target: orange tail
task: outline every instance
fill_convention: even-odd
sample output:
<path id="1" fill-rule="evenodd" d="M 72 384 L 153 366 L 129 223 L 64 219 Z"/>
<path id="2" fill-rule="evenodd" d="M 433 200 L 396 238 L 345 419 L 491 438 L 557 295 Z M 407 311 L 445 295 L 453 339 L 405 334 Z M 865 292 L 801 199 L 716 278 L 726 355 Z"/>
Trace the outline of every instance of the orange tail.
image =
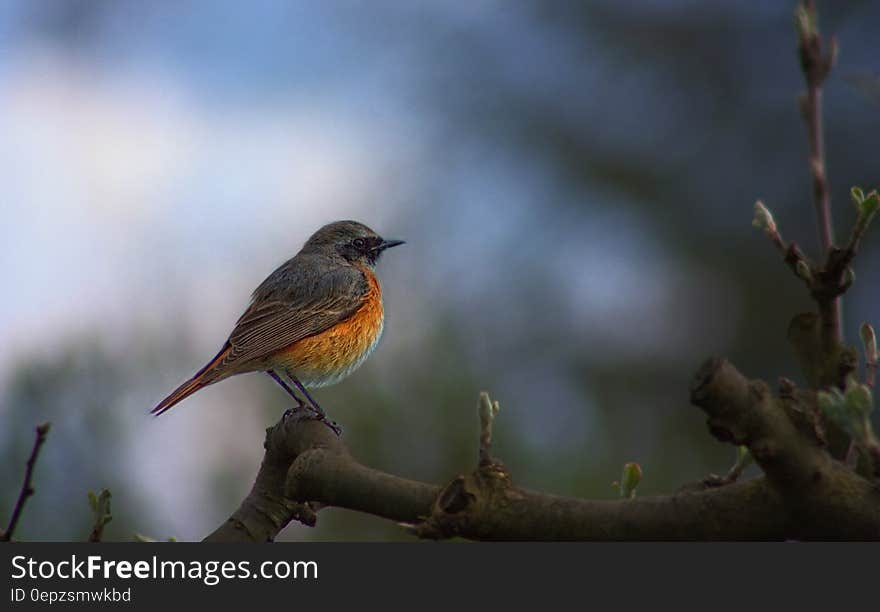
<path id="1" fill-rule="evenodd" d="M 169 410 L 175 405 L 187 397 L 199 390 L 219 380 L 218 372 L 215 368 L 222 360 L 226 355 L 230 349 L 228 342 L 213 359 L 195 374 L 190 379 L 183 383 L 168 396 L 159 403 L 156 407 L 151 410 L 151 414 L 160 415 Z"/>

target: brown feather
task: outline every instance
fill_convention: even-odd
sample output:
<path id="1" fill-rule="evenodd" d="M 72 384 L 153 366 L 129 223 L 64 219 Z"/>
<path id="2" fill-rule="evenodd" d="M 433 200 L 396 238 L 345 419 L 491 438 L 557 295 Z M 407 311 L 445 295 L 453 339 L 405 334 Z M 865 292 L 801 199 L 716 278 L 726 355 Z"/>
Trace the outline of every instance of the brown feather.
<path id="1" fill-rule="evenodd" d="M 351 266 L 332 269 L 314 281 L 308 290 L 286 295 L 273 292 L 271 299 L 265 299 L 257 292 L 251 305 L 240 318 L 229 337 L 230 351 L 217 366 L 219 371 L 232 370 L 239 372 L 262 368 L 267 358 L 303 339 L 323 332 L 354 315 L 363 304 L 369 289 L 369 285 L 362 271 Z"/>
<path id="2" fill-rule="evenodd" d="M 224 346 L 212 360 L 197 372 L 188 380 L 183 383 L 168 396 L 159 403 L 156 407 L 151 410 L 151 414 L 160 415 L 169 410 L 175 405 L 187 397 L 199 390 L 221 379 L 216 374 L 215 368 L 220 363 L 229 352 L 231 347 L 227 341 Z"/>

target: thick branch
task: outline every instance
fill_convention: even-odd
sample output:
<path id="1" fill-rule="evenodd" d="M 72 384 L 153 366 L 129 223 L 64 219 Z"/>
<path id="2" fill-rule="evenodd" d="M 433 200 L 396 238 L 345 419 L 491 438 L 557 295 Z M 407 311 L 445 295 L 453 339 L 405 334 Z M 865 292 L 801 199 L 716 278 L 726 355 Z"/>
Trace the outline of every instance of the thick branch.
<path id="1" fill-rule="evenodd" d="M 795 537 L 880 538 L 880 516 L 875 523 L 863 518 L 850 522 L 811 523 L 823 525 L 822 530 L 802 529 L 797 507 L 791 504 L 773 479 L 760 478 L 716 488 L 682 491 L 673 495 L 613 500 L 583 500 L 539 493 L 515 487 L 503 465 L 497 459 L 479 466 L 473 473 L 460 476 L 444 487 L 408 480 L 363 466 L 350 455 L 343 442 L 323 425 L 293 412 L 267 431 L 266 454 L 254 489 L 233 517 L 206 539 L 216 541 L 270 541 L 296 515 L 297 509 L 332 506 L 368 513 L 408 525 L 416 535 L 426 538 L 462 537 L 481 540 L 781 540 Z M 768 463 L 768 451 L 760 455 Z M 735 384 L 733 391 L 742 392 Z"/>
<path id="2" fill-rule="evenodd" d="M 341 440 L 336 440 L 338 448 L 324 448 L 306 451 L 291 466 L 288 494 L 295 499 L 319 501 L 323 506 L 334 506 L 372 514 L 399 522 L 412 523 L 420 537 L 441 538 L 456 536 L 481 540 L 627 540 L 782 539 L 784 519 L 778 499 L 762 479 L 724 488 L 659 497 L 644 497 L 631 500 L 594 501 L 561 497 L 505 486 L 494 488 L 476 480 L 487 476 L 482 468 L 474 475 L 460 476 L 445 488 L 400 478 L 362 466 L 346 452 Z M 307 439 L 308 432 L 289 427 L 287 432 L 301 440 Z M 497 469 L 497 463 L 487 469 Z"/>
<path id="3" fill-rule="evenodd" d="M 748 446 L 775 491 L 781 494 L 791 521 L 788 527 L 790 537 L 808 539 L 880 539 L 880 490 L 875 483 L 860 476 L 832 457 L 823 448 L 825 440 L 813 393 L 796 391 L 788 382 L 777 396 L 772 395 L 765 382 L 747 380 L 728 361 L 712 358 L 706 362 L 696 375 L 692 388 L 692 401 L 708 414 L 710 431 L 720 440 Z"/>
<path id="4" fill-rule="evenodd" d="M 311 505 L 293 502 L 283 496 L 288 469 L 295 458 L 307 448 L 319 448 L 323 445 L 331 443 L 336 436 L 330 429 L 312 419 L 307 419 L 308 414 L 301 412 L 296 414 L 288 412 L 277 425 L 267 430 L 264 445 L 266 452 L 258 474 L 252 489 L 240 506 L 228 520 L 205 538 L 205 542 L 229 542 L 238 541 L 261 542 L 271 541 L 290 521 L 295 519 L 309 525 L 314 525 L 316 520 L 315 510 Z M 286 435 L 286 426 L 296 422 L 307 439 L 307 447 L 300 446 L 301 438 Z"/>
<path id="5" fill-rule="evenodd" d="M 415 527 L 415 531 L 420 537 L 437 538 L 456 536 L 479 540 L 643 541 L 648 540 L 773 540 L 784 538 L 786 517 L 781 501 L 763 478 L 719 488 L 680 492 L 672 495 L 611 500 L 589 500 L 568 498 L 530 491 L 503 484 L 487 484 L 484 475 L 479 473 L 455 479 L 438 498 L 429 520 Z"/>
<path id="6" fill-rule="evenodd" d="M 334 448 L 312 448 L 299 455 L 290 467 L 285 493 L 291 498 L 303 501 L 316 501 L 323 506 L 332 506 L 364 512 L 399 522 L 417 522 L 429 514 L 431 505 L 441 490 L 438 486 L 402 478 L 364 466 L 350 456 L 340 439 Z M 306 440 L 309 433 L 294 429 L 287 432 L 294 437 Z"/>

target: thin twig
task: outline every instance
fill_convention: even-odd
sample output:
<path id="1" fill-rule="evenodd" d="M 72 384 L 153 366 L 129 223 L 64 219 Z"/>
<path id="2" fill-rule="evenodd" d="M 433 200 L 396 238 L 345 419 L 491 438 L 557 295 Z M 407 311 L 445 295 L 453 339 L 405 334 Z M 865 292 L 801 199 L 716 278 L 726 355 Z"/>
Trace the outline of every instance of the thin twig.
<path id="1" fill-rule="evenodd" d="M 480 432 L 479 461 L 479 466 L 488 466 L 494 463 L 491 455 L 492 425 L 495 417 L 501 408 L 497 401 L 493 402 L 487 392 L 480 392 L 479 407 L 478 411 L 481 425 Z"/>
<path id="2" fill-rule="evenodd" d="M 111 505 L 111 500 L 112 496 L 110 491 L 106 489 L 102 489 L 98 495 L 90 491 L 88 495 L 89 503 L 91 509 L 94 515 L 94 524 L 87 541 L 90 542 L 101 542 L 103 537 L 104 527 L 112 520 Z"/>
<path id="3" fill-rule="evenodd" d="M 823 42 L 818 27 L 818 16 L 814 0 L 804 0 L 796 11 L 796 22 L 798 33 L 800 57 L 807 88 L 805 96 L 801 98 L 801 108 L 808 131 L 810 154 L 809 166 L 813 182 L 813 192 L 818 221 L 820 243 L 824 253 L 833 245 L 833 236 L 824 152 L 824 142 L 822 124 L 822 86 L 836 59 L 836 42 L 832 39 L 827 53 L 823 55 Z"/>
<path id="4" fill-rule="evenodd" d="M 809 168 L 812 179 L 813 196 L 818 222 L 819 239 L 823 257 L 829 253 L 834 243 L 825 158 L 822 118 L 822 87 L 836 59 L 838 45 L 832 36 L 827 52 L 823 52 L 823 41 L 819 32 L 817 11 L 814 0 L 803 0 L 796 9 L 795 17 L 799 46 L 799 53 L 806 84 L 806 92 L 800 97 L 800 109 L 807 128 L 810 152 Z M 842 341 L 839 296 L 835 296 L 826 304 L 820 304 L 820 313 L 823 318 L 823 333 L 827 335 L 825 346 L 835 346 Z"/>
<path id="5" fill-rule="evenodd" d="M 865 357 L 865 383 L 868 387 L 873 389 L 875 382 L 876 374 L 878 366 L 878 352 L 876 336 L 873 326 L 866 322 L 860 328 L 860 335 L 862 340 Z"/>
<path id="6" fill-rule="evenodd" d="M 29 458 L 26 464 L 26 468 L 25 477 L 16 503 L 11 517 L 7 527 L 4 532 L 0 535 L 0 540 L 5 541 L 11 541 L 27 500 L 34 492 L 32 484 L 33 471 L 41 448 L 45 441 L 50 428 L 50 423 L 46 422 L 35 427 L 36 435 L 33 447 Z"/>
<path id="7" fill-rule="evenodd" d="M 857 254 L 860 242 L 870 223 L 875 213 L 865 214 L 860 213 L 857 221 L 853 227 L 851 234 L 846 246 L 835 263 L 839 274 L 843 276 Z M 868 197 L 877 197 L 873 191 Z"/>
<path id="8" fill-rule="evenodd" d="M 812 289 L 813 276 L 811 264 L 803 254 L 796 243 L 786 244 L 780 232 L 771 212 L 759 199 L 754 206 L 753 226 L 763 230 L 766 235 L 782 254 L 786 264 L 796 276 L 805 282 L 808 288 Z"/>

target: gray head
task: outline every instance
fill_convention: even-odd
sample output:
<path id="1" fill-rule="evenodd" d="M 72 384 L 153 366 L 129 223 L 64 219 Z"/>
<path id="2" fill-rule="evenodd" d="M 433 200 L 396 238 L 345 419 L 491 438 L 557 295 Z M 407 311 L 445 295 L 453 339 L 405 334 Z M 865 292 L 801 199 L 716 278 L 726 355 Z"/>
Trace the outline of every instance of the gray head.
<path id="1" fill-rule="evenodd" d="M 382 252 L 387 249 L 405 243 L 400 240 L 386 240 L 368 227 L 359 222 L 348 220 L 343 220 L 328 224 L 319 229 L 308 239 L 301 252 L 309 252 L 340 256 L 350 263 L 366 265 L 371 267 L 375 266 Z"/>

